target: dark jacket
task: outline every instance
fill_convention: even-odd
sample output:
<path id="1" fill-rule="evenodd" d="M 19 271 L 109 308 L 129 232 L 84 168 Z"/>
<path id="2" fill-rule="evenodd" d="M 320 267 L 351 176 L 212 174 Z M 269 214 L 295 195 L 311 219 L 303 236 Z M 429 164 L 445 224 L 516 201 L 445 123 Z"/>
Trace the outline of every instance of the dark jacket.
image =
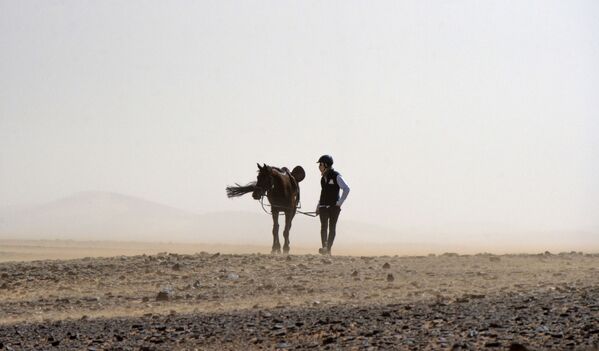
<path id="1" fill-rule="evenodd" d="M 321 193 L 320 197 L 319 206 L 335 206 L 339 200 L 339 196 L 340 188 L 337 181 L 337 177 L 339 173 L 332 169 L 331 169 L 322 176 L 321 181 Z"/>

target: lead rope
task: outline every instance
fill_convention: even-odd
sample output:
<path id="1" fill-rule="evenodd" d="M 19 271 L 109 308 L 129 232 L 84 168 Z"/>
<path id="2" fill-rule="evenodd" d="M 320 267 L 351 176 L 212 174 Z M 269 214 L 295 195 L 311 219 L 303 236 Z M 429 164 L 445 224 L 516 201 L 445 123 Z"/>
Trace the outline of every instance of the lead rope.
<path id="1" fill-rule="evenodd" d="M 298 207 L 296 207 L 296 212 L 310 217 L 316 217 L 318 213 L 314 212 L 304 212 L 299 210 L 300 207 L 301 209 L 301 200 L 298 204 Z M 273 207 L 270 205 L 265 205 L 263 200 L 265 196 L 266 195 L 262 195 L 260 201 L 261 206 L 265 213 L 268 214 L 272 215 L 272 211 L 268 212 L 265 207 L 265 206 L 269 207 Z M 293 209 L 289 207 L 288 207 L 276 206 L 285 209 Z M 283 213 L 279 213 L 279 215 L 285 214 Z"/>

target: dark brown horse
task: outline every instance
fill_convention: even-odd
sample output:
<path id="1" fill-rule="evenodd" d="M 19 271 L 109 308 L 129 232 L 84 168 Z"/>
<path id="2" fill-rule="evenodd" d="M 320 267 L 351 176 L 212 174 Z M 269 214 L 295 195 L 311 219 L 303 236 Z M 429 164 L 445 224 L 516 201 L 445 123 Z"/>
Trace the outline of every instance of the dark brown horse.
<path id="1" fill-rule="evenodd" d="M 292 172 L 285 168 L 272 167 L 265 164 L 261 165 L 257 164 L 259 170 L 258 171 L 257 181 L 244 186 L 230 186 L 226 188 L 228 197 L 237 197 L 245 194 L 251 192 L 254 199 L 259 200 L 265 195 L 270 203 L 273 222 L 273 227 L 272 231 L 273 237 L 272 253 L 281 253 L 281 246 L 279 240 L 279 212 L 285 213 L 285 227 L 283 233 L 284 241 L 283 252 L 288 254 L 290 246 L 289 235 L 292 222 L 298 208 L 300 197 L 300 192 L 299 183 L 305 178 L 305 172 L 301 166 L 295 167 Z"/>

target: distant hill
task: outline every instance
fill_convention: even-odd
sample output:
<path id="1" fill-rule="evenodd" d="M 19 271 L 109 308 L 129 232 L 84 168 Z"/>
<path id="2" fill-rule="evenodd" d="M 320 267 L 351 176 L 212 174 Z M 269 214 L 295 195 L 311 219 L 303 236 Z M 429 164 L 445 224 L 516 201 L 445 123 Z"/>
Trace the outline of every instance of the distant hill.
<path id="1" fill-rule="evenodd" d="M 100 240 L 137 240 L 141 239 L 154 240 L 164 240 L 168 238 L 172 240 L 188 239 L 194 230 L 194 226 L 197 222 L 197 215 L 149 201 L 124 195 L 105 192 L 82 192 L 50 203 L 0 214 L 0 237 L 47 239 Z"/>
<path id="2" fill-rule="evenodd" d="M 104 240 L 217 243 L 240 244 L 271 244 L 272 219 L 261 211 L 256 213 L 238 212 L 220 212 L 204 214 L 198 214 L 178 209 L 147 200 L 115 193 L 101 192 L 83 192 L 45 204 L 26 208 L 0 211 L 0 238 L 21 239 Z M 338 229 L 344 231 L 345 239 L 376 242 L 374 238 L 401 241 L 401 237 L 392 231 L 365 224 L 343 221 Z M 318 219 L 306 217 L 298 214 L 294 220 L 291 235 L 292 243 L 317 246 L 321 243 L 319 237 L 320 225 Z M 280 236 L 282 241 L 283 224 L 281 223 Z"/>

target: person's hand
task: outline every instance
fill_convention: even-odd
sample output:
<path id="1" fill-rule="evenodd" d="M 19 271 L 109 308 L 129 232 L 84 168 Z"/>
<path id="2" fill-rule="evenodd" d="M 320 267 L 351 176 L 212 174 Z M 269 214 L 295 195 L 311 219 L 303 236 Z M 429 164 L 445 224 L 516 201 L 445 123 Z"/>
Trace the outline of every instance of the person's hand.
<path id="1" fill-rule="evenodd" d="M 318 216 L 320 211 L 320 207 L 317 207 L 315 211 L 316 216 Z"/>

